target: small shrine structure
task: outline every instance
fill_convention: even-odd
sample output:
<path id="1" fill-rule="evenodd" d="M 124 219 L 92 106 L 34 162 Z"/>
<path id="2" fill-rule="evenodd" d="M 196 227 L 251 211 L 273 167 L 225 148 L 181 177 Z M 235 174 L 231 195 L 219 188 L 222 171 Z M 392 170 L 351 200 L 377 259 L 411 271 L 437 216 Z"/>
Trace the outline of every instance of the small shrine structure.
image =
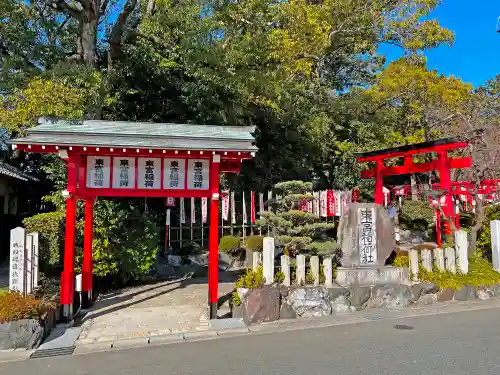
<path id="1" fill-rule="evenodd" d="M 386 149 L 354 154 L 358 162 L 374 162 L 376 167 L 361 172 L 361 178 L 375 178 L 374 204 L 384 204 L 384 190 L 383 179 L 387 176 L 429 172 L 432 171 L 438 171 L 440 180 L 439 187 L 444 193 L 442 206 L 445 217 L 445 230 L 447 234 L 451 233 L 447 220 L 453 216 L 452 185 L 450 177 L 450 170 L 460 168 L 468 168 L 472 166 L 472 157 L 455 158 L 449 157 L 449 153 L 454 150 L 467 147 L 468 143 L 457 137 L 452 138 L 446 138 L 432 141 Z M 422 163 L 415 163 L 414 157 L 420 154 L 436 153 L 437 157 L 431 161 Z M 386 160 L 395 159 L 403 158 L 403 165 L 389 166 L 385 164 Z"/>
<path id="2" fill-rule="evenodd" d="M 10 141 L 12 148 L 29 152 L 56 154 L 66 162 L 68 173 L 67 189 L 62 193 L 66 199 L 66 220 L 64 258 L 64 267 L 61 277 L 60 303 L 64 306 L 64 314 L 68 319 L 72 318 L 73 301 L 75 285 L 75 245 L 77 200 L 85 201 L 85 213 L 82 277 L 82 291 L 92 293 L 92 261 L 93 205 L 97 197 L 156 197 L 160 198 L 177 197 L 208 198 L 209 202 L 209 264 L 208 281 L 210 318 L 217 318 L 218 286 L 218 256 L 219 188 L 220 172 L 239 173 L 243 160 L 252 158 L 257 150 L 253 138 L 254 127 L 103 121 L 98 120 L 84 121 L 41 120 L 39 125 L 28 130 L 25 136 Z"/>

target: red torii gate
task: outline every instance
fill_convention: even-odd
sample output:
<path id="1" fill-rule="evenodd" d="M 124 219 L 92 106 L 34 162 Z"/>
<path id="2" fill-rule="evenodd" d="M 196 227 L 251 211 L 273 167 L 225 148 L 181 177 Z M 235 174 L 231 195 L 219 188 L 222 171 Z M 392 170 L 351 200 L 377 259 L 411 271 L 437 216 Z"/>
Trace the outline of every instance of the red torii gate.
<path id="1" fill-rule="evenodd" d="M 446 218 L 451 218 L 453 206 L 451 192 L 450 169 L 463 168 L 468 168 L 472 166 L 472 157 L 454 158 L 448 157 L 448 152 L 453 150 L 467 147 L 467 143 L 457 138 L 446 138 L 433 141 L 368 152 L 356 153 L 355 156 L 358 162 L 375 162 L 375 168 L 361 172 L 361 178 L 375 178 L 374 204 L 383 204 L 384 199 L 383 192 L 383 178 L 386 176 L 419 173 L 423 173 L 431 171 L 438 171 L 440 178 L 440 189 L 446 192 L 443 210 Z M 437 153 L 437 158 L 429 162 L 421 163 L 414 163 L 413 156 L 427 153 Z M 400 166 L 385 166 L 385 159 L 404 158 L 404 164 Z M 449 234 L 447 221 L 444 222 Z"/>
<path id="2" fill-rule="evenodd" d="M 257 150 L 253 138 L 254 127 L 147 123 L 103 121 L 50 121 L 42 120 L 38 126 L 28 130 L 25 137 L 11 140 L 12 147 L 26 152 L 55 153 L 66 161 L 68 172 L 67 189 L 64 193 L 66 200 L 66 224 L 64 258 L 64 270 L 61 276 L 60 302 L 64 307 L 64 314 L 68 319 L 72 318 L 75 276 L 74 272 L 77 199 L 85 201 L 84 239 L 82 273 L 82 290 L 90 294 L 92 290 L 92 259 L 93 207 L 96 197 L 185 197 L 206 198 L 210 200 L 209 241 L 209 270 L 208 275 L 210 318 L 217 318 L 218 284 L 218 235 L 219 177 L 221 172 L 239 173 L 243 160 L 252 158 Z"/>

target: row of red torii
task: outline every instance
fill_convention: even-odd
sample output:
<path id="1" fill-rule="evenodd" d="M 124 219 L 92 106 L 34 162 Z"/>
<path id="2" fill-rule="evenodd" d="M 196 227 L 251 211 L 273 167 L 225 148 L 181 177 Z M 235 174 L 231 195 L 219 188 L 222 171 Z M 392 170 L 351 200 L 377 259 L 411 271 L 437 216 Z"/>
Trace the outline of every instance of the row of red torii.
<path id="1" fill-rule="evenodd" d="M 253 136 L 254 128 L 225 126 L 99 121 L 63 121 L 42 119 L 36 127 L 28 130 L 26 136 L 10 141 L 12 147 L 26 152 L 55 153 L 66 161 L 68 173 L 67 189 L 64 193 L 66 200 L 66 224 L 64 256 L 64 269 L 61 275 L 60 301 L 64 308 L 64 314 L 68 319 L 72 318 L 75 275 L 74 270 L 75 256 L 76 212 L 77 200 L 85 200 L 85 213 L 82 276 L 82 291 L 92 293 L 92 258 L 93 206 L 96 197 L 118 197 L 205 198 L 210 199 L 208 297 L 211 318 L 216 318 L 218 297 L 218 251 L 219 179 L 222 172 L 238 173 L 244 160 L 252 158 L 257 150 Z M 384 192 L 383 177 L 392 175 L 418 173 L 434 170 L 440 171 L 440 189 L 451 193 L 450 169 L 471 167 L 472 158 L 448 158 L 448 151 L 468 146 L 465 142 L 453 138 L 383 150 L 356 154 L 358 162 L 375 162 L 375 168 L 362 173 L 363 178 L 375 178 L 375 203 L 384 204 Z M 413 155 L 436 152 L 439 158 L 427 163 L 413 163 Z M 452 208 L 451 194 L 445 194 L 444 215 L 450 217 Z M 383 163 L 387 159 L 404 157 L 404 165 L 389 167 Z"/>

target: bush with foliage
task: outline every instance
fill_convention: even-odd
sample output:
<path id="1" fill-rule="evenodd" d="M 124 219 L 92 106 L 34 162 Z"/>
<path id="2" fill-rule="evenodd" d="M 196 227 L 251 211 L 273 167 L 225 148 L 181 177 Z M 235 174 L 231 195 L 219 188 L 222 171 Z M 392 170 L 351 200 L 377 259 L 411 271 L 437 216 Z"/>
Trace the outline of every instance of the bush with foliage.
<path id="1" fill-rule="evenodd" d="M 312 183 L 297 181 L 289 181 L 276 184 L 275 189 L 282 194 L 280 199 L 274 202 L 275 212 L 266 212 L 262 213 L 263 217 L 258 224 L 264 226 L 269 226 L 271 230 L 272 236 L 276 238 L 278 246 L 283 246 L 286 254 L 293 256 L 302 253 L 316 255 L 330 255 L 336 252 L 340 247 L 329 234 L 335 227 L 335 224 L 331 223 L 322 222 L 320 218 L 311 213 L 300 210 L 301 202 L 314 199 L 312 192 Z"/>
<path id="2" fill-rule="evenodd" d="M 237 306 L 241 305 L 241 301 L 237 292 L 237 288 L 244 288 L 249 289 L 258 288 L 263 286 L 265 281 L 263 274 L 263 267 L 259 266 L 256 270 L 248 269 L 243 276 L 238 279 L 236 283 L 236 289 L 233 293 L 233 304 Z"/>
<path id="3" fill-rule="evenodd" d="M 149 275 L 156 261 L 156 255 L 160 251 L 159 242 L 159 230 L 152 217 L 142 212 L 135 206 L 127 202 L 107 199 L 98 199 L 95 205 L 94 216 L 93 258 L 94 276 L 112 278 L 124 284 L 130 281 L 137 280 L 144 276 Z M 80 244 L 82 243 L 84 221 L 78 223 Z M 78 259 L 81 265 L 82 250 L 80 246 L 78 250 Z"/>
<path id="4" fill-rule="evenodd" d="M 410 200 L 406 200 L 403 204 L 401 210 L 399 219 L 402 223 L 406 223 L 408 227 L 412 228 L 415 227 L 423 227 L 426 229 L 432 225 L 434 221 L 435 215 L 435 209 L 432 208 L 427 200 L 420 200 L 416 201 Z"/>
<path id="5" fill-rule="evenodd" d="M 196 254 L 197 254 L 201 251 L 201 247 L 197 242 L 191 241 L 187 241 L 189 242 L 184 242 L 181 247 L 176 253 L 178 253 L 178 255 L 185 256 Z"/>
<path id="6" fill-rule="evenodd" d="M 500 273 L 496 272 L 488 261 L 483 258 L 475 256 L 469 260 L 469 270 L 468 274 L 464 274 L 459 271 L 455 274 L 448 271 L 438 271 L 428 272 L 420 266 L 418 279 L 432 282 L 436 284 L 441 288 L 446 288 L 457 289 L 466 284 L 476 286 L 485 286 L 499 284 L 500 282 Z"/>
<path id="7" fill-rule="evenodd" d="M 31 217 L 24 219 L 24 224 L 28 233 L 33 232 L 39 232 L 39 256 L 40 268 L 42 272 L 46 272 L 51 268 L 61 263 L 64 244 L 64 232 L 65 212 L 49 212 L 35 215 Z"/>
<path id="8" fill-rule="evenodd" d="M 231 236 L 224 236 L 220 239 L 219 246 L 219 251 L 223 252 L 231 256 L 238 256 L 241 252 L 242 251 L 241 244 L 241 240 L 239 237 Z"/>
<path id="9" fill-rule="evenodd" d="M 25 319 L 38 319 L 48 310 L 55 307 L 50 304 L 42 303 L 43 301 L 33 296 L 24 296 L 16 292 L 9 292 L 7 293 L 0 294 L 0 324 L 7 322 Z"/>
<path id="10" fill-rule="evenodd" d="M 252 235 L 247 238 L 245 242 L 245 249 L 253 252 L 262 252 L 263 250 L 263 236 L 256 235 Z"/>

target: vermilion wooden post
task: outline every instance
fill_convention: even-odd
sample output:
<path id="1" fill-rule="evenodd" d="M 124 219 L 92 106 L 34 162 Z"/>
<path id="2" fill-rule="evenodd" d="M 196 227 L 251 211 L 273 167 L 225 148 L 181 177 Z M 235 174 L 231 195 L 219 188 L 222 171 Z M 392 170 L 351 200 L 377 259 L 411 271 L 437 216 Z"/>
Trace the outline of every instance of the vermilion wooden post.
<path id="1" fill-rule="evenodd" d="M 375 182 L 374 203 L 376 204 L 380 204 L 382 205 L 384 200 L 383 197 L 383 177 L 382 170 L 384 166 L 384 162 L 383 159 L 377 159 L 376 161 L 375 174 L 376 181 Z"/>
<path id="2" fill-rule="evenodd" d="M 77 183 L 77 174 L 78 166 L 74 160 L 70 159 L 67 164 L 68 174 L 68 180 L 67 191 L 69 195 L 66 200 L 66 222 L 65 237 L 64 260 L 64 269 L 61 276 L 61 287 L 60 302 L 63 307 L 63 314 L 68 320 L 72 319 L 73 302 L 74 292 L 74 277 L 75 242 L 76 224 L 76 208 L 77 200 L 75 195 Z"/>
<path id="3" fill-rule="evenodd" d="M 90 301 L 92 297 L 92 254 L 93 232 L 93 214 L 94 198 L 86 197 L 85 200 L 85 211 L 84 234 L 83 254 L 82 275 L 82 292 L 88 292 L 88 297 Z"/>
<path id="4" fill-rule="evenodd" d="M 211 195 L 210 200 L 209 244 L 209 303 L 210 319 L 217 319 L 218 290 L 218 250 L 219 236 L 218 232 L 219 214 L 219 183 L 220 159 L 220 155 L 214 155 L 210 170 L 210 189 Z"/>
<path id="5" fill-rule="evenodd" d="M 447 151 L 439 151 L 438 154 L 439 171 L 440 183 L 440 189 L 445 192 L 445 203 L 443 209 L 445 216 L 444 226 L 446 236 L 451 235 L 451 230 L 450 226 L 449 221 L 452 215 L 453 208 L 452 197 L 450 193 L 451 182 L 450 179 L 450 172 L 448 160 Z"/>
<path id="6" fill-rule="evenodd" d="M 437 209 L 436 212 L 436 239 L 437 247 L 440 248 L 441 248 L 442 244 L 441 227 L 441 213 L 439 209 Z"/>

